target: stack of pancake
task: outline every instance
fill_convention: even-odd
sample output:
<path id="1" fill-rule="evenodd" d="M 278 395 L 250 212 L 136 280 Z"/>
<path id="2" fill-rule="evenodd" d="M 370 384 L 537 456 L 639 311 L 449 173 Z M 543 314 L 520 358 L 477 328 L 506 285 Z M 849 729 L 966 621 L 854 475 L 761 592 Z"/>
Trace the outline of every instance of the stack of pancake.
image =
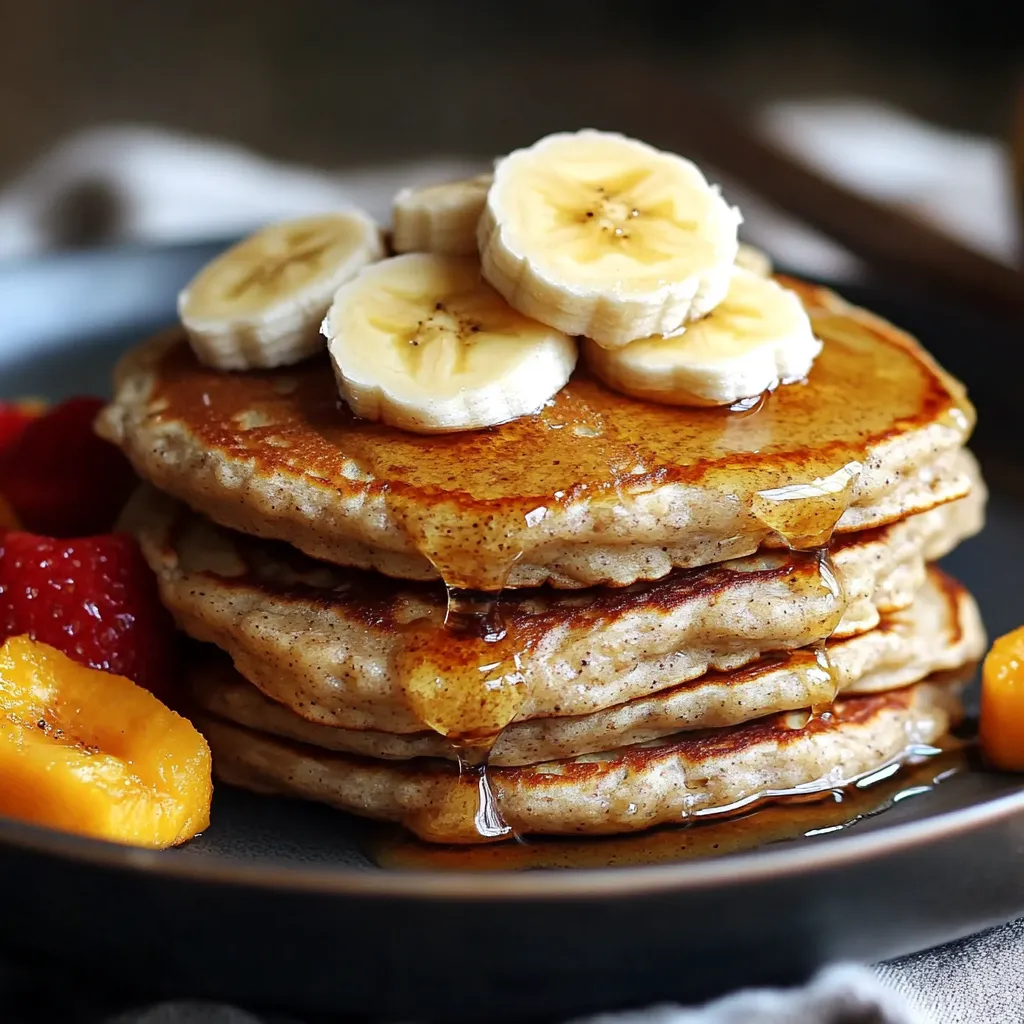
<path id="1" fill-rule="evenodd" d="M 200 366 L 180 329 L 150 340 L 124 358 L 99 431 L 122 447 L 146 482 L 126 513 L 180 628 L 210 648 L 190 669 L 192 695 L 221 780 L 250 789 L 316 800 L 359 814 L 402 823 L 430 841 L 470 842 L 514 833 L 619 833 L 731 810 L 783 793 L 832 790 L 939 740 L 959 715 L 956 688 L 946 676 L 981 656 L 985 636 L 972 598 L 931 563 L 981 527 L 985 492 L 965 443 L 975 418 L 961 388 L 909 336 L 822 288 L 787 279 L 803 300 L 824 347 L 806 383 L 783 387 L 747 410 L 658 406 L 610 391 L 581 368 L 539 414 L 481 431 L 429 437 L 358 419 L 342 404 L 326 354 L 277 370 L 226 373 Z"/>

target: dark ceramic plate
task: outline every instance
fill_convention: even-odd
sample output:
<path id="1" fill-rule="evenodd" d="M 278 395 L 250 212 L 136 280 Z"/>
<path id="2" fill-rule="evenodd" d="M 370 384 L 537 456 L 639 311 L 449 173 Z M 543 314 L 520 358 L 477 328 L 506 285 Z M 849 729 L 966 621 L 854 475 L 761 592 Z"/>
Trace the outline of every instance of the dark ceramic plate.
<path id="1" fill-rule="evenodd" d="M 888 810 L 841 829 L 724 856 L 629 866 L 520 871 L 381 869 L 372 858 L 375 838 L 363 824 L 323 809 L 218 789 L 211 830 L 184 849 L 160 854 L 141 852 L 0 821 L 0 944 L 23 955 L 58 958 L 98 979 L 146 993 L 221 997 L 257 1006 L 427 1018 L 551 1017 L 670 999 L 693 999 L 739 985 L 798 980 L 824 961 L 847 957 L 879 959 L 938 944 L 1024 912 L 1024 778 L 966 768 L 935 787 L 914 787 Z M 0 268 L 0 364 L 3 395 L 106 392 L 111 361 L 124 347 L 172 318 L 175 292 L 217 245 L 67 255 Z M 988 528 L 949 559 L 949 568 L 976 593 L 993 636 L 1024 621 L 1024 509 L 1018 398 L 1023 366 L 1018 329 L 943 307 L 940 300 L 857 286 L 843 291 L 919 334 L 945 364 L 966 380 L 983 418 L 975 441 L 993 491 Z"/>

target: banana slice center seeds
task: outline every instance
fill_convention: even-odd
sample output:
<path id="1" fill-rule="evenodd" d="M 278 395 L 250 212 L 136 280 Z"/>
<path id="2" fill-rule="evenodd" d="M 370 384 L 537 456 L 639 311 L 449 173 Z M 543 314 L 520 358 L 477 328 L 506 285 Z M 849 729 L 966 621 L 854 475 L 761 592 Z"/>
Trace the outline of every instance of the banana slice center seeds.
<path id="1" fill-rule="evenodd" d="M 681 250 L 694 245 L 698 225 L 694 220 L 680 217 L 673 203 L 664 201 L 646 205 L 636 194 L 643 181 L 632 175 L 622 183 L 586 184 L 566 180 L 565 187 L 578 189 L 572 203 L 557 195 L 550 197 L 556 229 L 554 241 L 563 243 L 573 260 L 583 264 L 595 263 L 610 255 L 616 254 L 646 265 L 677 259 Z"/>
<path id="2" fill-rule="evenodd" d="M 420 321 L 408 335 L 399 349 L 403 361 L 410 374 L 417 375 L 429 361 L 437 370 L 444 369 L 449 375 L 467 372 L 467 355 L 483 325 L 438 300 L 429 316 Z"/>
<path id="3" fill-rule="evenodd" d="M 286 284 L 289 277 L 294 280 L 308 277 L 316 268 L 316 262 L 321 259 L 332 242 L 314 230 L 304 230 L 281 240 L 275 251 L 265 253 L 261 261 L 255 264 L 227 290 L 226 296 L 232 300 L 244 298 L 249 291 L 278 287 Z"/>
<path id="4" fill-rule="evenodd" d="M 593 206 L 585 211 L 582 218 L 583 222 L 591 220 L 602 233 L 609 234 L 614 238 L 628 239 L 630 235 L 629 229 L 631 220 L 640 216 L 640 210 L 615 194 L 610 196 L 603 186 L 597 185 L 595 189 L 595 200 Z"/>

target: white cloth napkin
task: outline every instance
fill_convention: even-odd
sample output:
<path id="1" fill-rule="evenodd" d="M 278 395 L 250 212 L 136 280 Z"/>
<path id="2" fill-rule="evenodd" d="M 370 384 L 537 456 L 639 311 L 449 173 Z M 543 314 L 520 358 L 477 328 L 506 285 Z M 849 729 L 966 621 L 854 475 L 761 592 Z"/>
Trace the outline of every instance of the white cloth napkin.
<path id="1" fill-rule="evenodd" d="M 487 162 L 455 156 L 356 171 L 327 172 L 276 163 L 229 144 L 145 127 L 116 125 L 85 131 L 52 148 L 0 191 L 0 259 L 24 258 L 77 242 L 171 242 L 235 236 L 267 221 L 356 204 L 386 222 L 392 195 L 400 186 L 456 178 L 481 171 Z M 993 140 L 938 130 L 889 107 L 853 100 L 776 103 L 763 109 L 759 124 L 776 142 L 851 188 L 911 210 L 992 256 L 1012 263 L 1018 242 L 1009 158 L 1003 146 Z M 928 1024 L 990 1024 L 1022 1017 L 1024 1000 L 1019 984 L 999 986 L 990 974 L 996 961 L 1012 978 L 1024 944 L 1024 928 L 1018 924 L 972 941 L 954 955 L 938 952 L 876 968 L 837 964 L 797 991 L 745 991 L 700 1008 L 661 1007 L 588 1020 L 587 1024 Z M 727 181 L 722 185 L 746 216 L 741 234 L 793 270 L 836 279 L 857 278 L 864 269 L 852 255 Z M 237 1009 L 195 1003 L 162 1005 L 112 1018 L 121 1024 L 243 1024 L 257 1019 Z M 973 984 L 974 977 L 989 978 L 982 991 Z M 974 964 L 966 975 L 958 965 Z"/>
<path id="2" fill-rule="evenodd" d="M 85 131 L 52 148 L 0 191 L 0 258 L 26 257 L 61 246 L 87 230 L 90 242 L 169 242 L 238 235 L 266 221 L 355 204 L 386 222 L 392 195 L 402 185 L 444 180 L 479 172 L 487 161 L 456 156 L 356 170 L 320 171 L 273 162 L 231 144 L 146 127 L 113 125 Z M 761 128 L 778 143 L 850 187 L 913 211 L 994 257 L 1013 262 L 1017 240 L 1010 161 L 1005 148 L 995 140 L 940 130 L 886 106 L 855 100 L 780 102 L 767 106 L 760 115 Z M 723 181 L 725 191 L 744 211 L 743 236 L 792 269 L 838 279 L 857 277 L 863 269 L 851 254 L 759 200 L 734 183 Z"/>
<path id="3" fill-rule="evenodd" d="M 1012 265 L 1017 260 L 1020 241 L 1010 154 L 1004 143 L 985 137 L 944 130 L 918 120 L 897 109 L 881 104 L 853 100 L 781 102 L 767 106 L 760 115 L 760 127 L 775 143 L 848 188 L 926 220 L 979 251 Z M 777 261 L 793 269 L 836 280 L 862 277 L 865 269 L 853 255 L 819 233 L 809 229 L 736 187 L 731 196 L 744 213 L 747 240 L 770 251 Z"/>
<path id="4" fill-rule="evenodd" d="M 78 231 L 81 221 L 89 221 L 100 243 L 136 242 L 164 244 L 236 236 L 270 221 L 357 205 L 385 223 L 390 218 L 390 198 L 403 186 L 442 181 L 478 173 L 487 161 L 449 157 L 342 172 L 328 172 L 274 162 L 230 143 L 146 127 L 117 124 L 81 132 L 54 146 L 0 191 L 0 258 L 21 258 L 52 250 Z"/>
<path id="5" fill-rule="evenodd" d="M 914 1014 L 901 997 L 881 987 L 869 971 L 856 966 L 840 965 L 826 970 L 805 987 L 794 991 L 753 990 L 732 995 L 701 1008 L 685 1009 L 667 1006 L 579 1019 L 571 1024 L 925 1024 L 926 1019 Z M 109 1018 L 105 1024 L 303 1024 L 297 1019 L 276 1017 L 272 1019 L 262 1018 L 236 1008 L 205 1002 L 163 1004 Z"/>

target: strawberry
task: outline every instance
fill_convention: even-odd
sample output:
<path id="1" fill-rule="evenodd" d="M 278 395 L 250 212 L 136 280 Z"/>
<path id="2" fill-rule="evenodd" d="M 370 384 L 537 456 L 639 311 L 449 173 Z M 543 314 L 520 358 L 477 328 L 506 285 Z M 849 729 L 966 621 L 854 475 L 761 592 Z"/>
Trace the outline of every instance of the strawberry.
<path id="1" fill-rule="evenodd" d="M 118 515 L 137 481 L 129 463 L 119 449 L 94 434 L 92 424 L 104 403 L 98 398 L 79 397 L 67 400 L 26 425 L 18 438 L 6 450 L 0 450 L 0 490 L 25 528 L 54 537 L 72 537 L 103 533 L 112 529 Z"/>
<path id="2" fill-rule="evenodd" d="M 84 665 L 123 675 L 160 696 L 168 694 L 175 658 L 175 631 L 171 617 L 159 600 L 156 580 L 132 537 L 115 533 L 72 540 L 50 538 L 12 530 L 0 536 L 0 641 L 23 634 L 52 646 Z"/>

